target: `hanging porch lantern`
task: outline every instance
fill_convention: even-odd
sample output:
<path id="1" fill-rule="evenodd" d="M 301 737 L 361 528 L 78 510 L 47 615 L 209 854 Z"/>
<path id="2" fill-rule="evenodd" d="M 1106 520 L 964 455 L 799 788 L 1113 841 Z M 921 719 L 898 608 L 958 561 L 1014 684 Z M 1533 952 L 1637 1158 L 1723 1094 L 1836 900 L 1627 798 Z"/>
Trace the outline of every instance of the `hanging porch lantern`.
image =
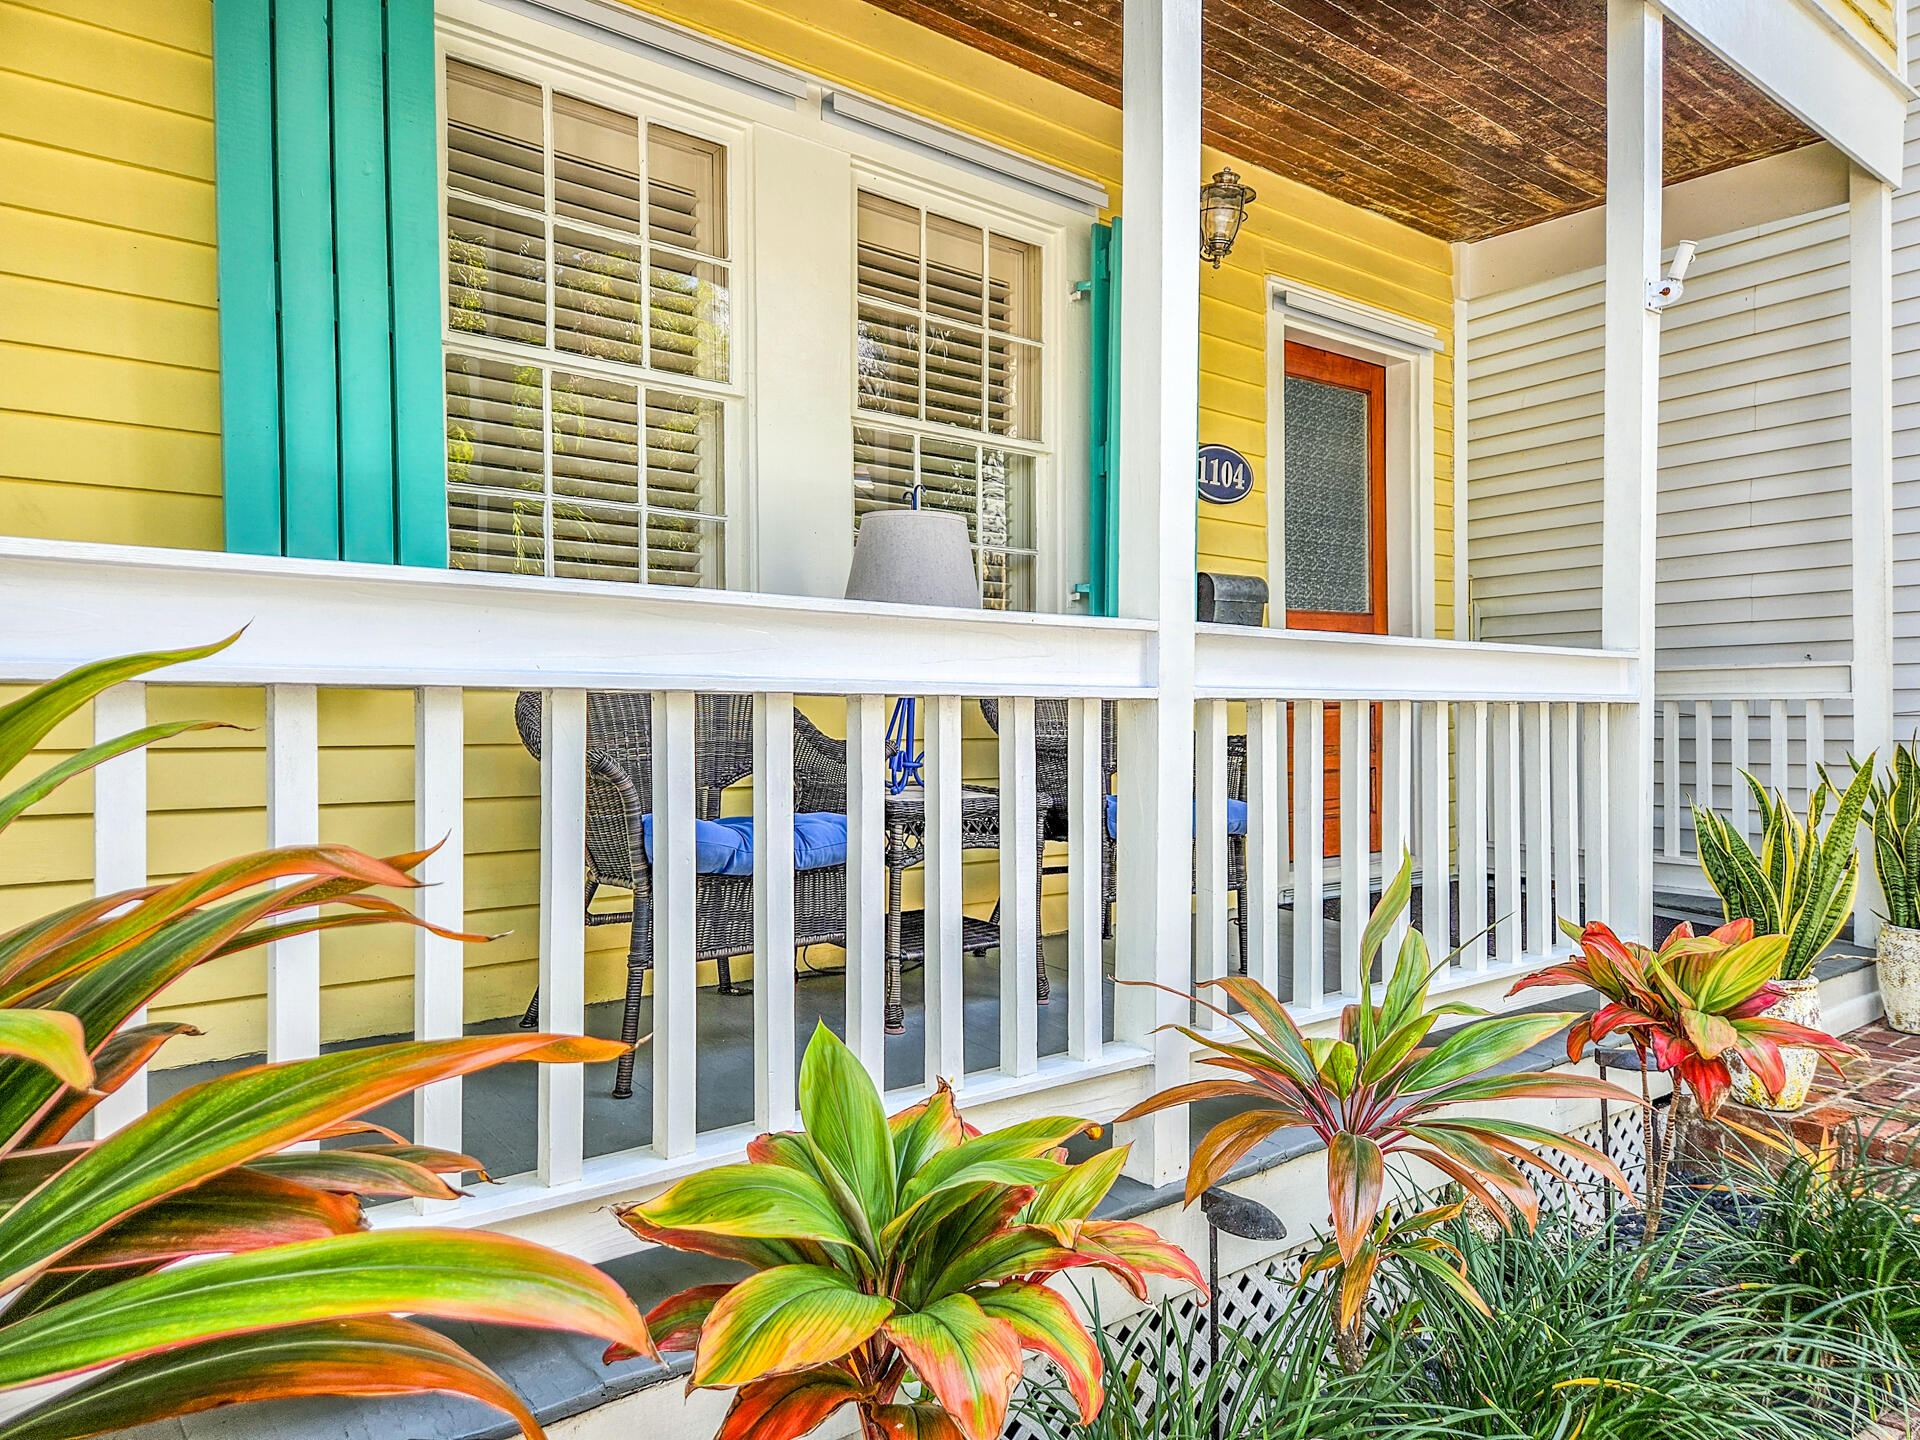
<path id="1" fill-rule="evenodd" d="M 1229 254 L 1246 214 L 1246 208 L 1256 197 L 1254 189 L 1241 184 L 1236 172 L 1224 167 L 1200 188 L 1201 257 L 1218 269 L 1222 258 Z"/>

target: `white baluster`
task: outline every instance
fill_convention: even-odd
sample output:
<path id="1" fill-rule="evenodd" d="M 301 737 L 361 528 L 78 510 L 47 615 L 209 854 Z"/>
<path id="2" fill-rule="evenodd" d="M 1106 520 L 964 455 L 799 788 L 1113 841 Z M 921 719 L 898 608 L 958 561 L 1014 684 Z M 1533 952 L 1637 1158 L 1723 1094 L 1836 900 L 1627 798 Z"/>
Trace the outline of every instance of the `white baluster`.
<path id="1" fill-rule="evenodd" d="M 1808 795 L 1821 784 L 1820 768 L 1825 758 L 1825 730 L 1824 701 L 1810 697 L 1804 704 L 1805 748 L 1805 784 Z"/>
<path id="2" fill-rule="evenodd" d="M 855 695 L 846 701 L 848 844 L 846 932 L 847 940 L 846 986 L 847 1044 L 884 1090 L 884 1020 L 886 979 L 885 934 L 887 896 L 884 857 L 884 813 L 886 774 L 884 751 L 885 705 L 882 695 Z"/>
<path id="3" fill-rule="evenodd" d="M 149 880 L 147 844 L 148 812 L 147 755 L 144 746 L 102 764 L 93 771 L 94 799 L 93 831 L 95 896 L 144 887 Z M 111 686 L 93 700 L 93 742 L 99 744 L 145 727 L 147 723 L 146 685 L 136 681 Z M 93 1110 L 94 1134 L 103 1137 L 145 1112 L 148 1102 L 147 1072 L 144 1065 Z M 130 1028 L 147 1022 L 145 1006 L 133 1011 L 126 1023 Z"/>
<path id="4" fill-rule="evenodd" d="M 652 701 L 654 854 L 653 1040 L 654 1149 L 666 1159 L 691 1153 L 697 1139 L 697 970 L 696 696 L 687 690 L 657 693 Z"/>
<path id="5" fill-rule="evenodd" d="M 1790 774 L 1789 719 L 1788 702 L 1784 699 L 1775 699 L 1770 702 L 1769 729 L 1769 765 L 1768 788 L 1791 802 Z"/>
<path id="6" fill-rule="evenodd" d="M 1610 909 L 1609 862 L 1610 825 L 1609 788 L 1608 707 L 1598 704 L 1585 706 L 1583 718 L 1582 756 L 1587 785 L 1582 812 L 1585 857 L 1584 920 L 1608 920 Z"/>
<path id="7" fill-rule="evenodd" d="M 1322 1002 L 1324 983 L 1323 851 L 1324 847 L 1324 705 L 1319 699 L 1293 703 L 1293 880 L 1293 1003 L 1306 1010 L 1317 1009 Z"/>
<path id="8" fill-rule="evenodd" d="M 1371 704 L 1349 699 L 1340 703 L 1340 885 L 1340 941 L 1341 989 L 1344 994 L 1358 994 L 1362 964 L 1361 945 L 1370 907 L 1371 797 Z"/>
<path id="9" fill-rule="evenodd" d="M 783 691 L 756 696 L 753 713 L 754 935 L 755 1124 L 762 1132 L 793 1129 L 797 1126 L 795 1027 L 795 872 L 793 695 Z"/>
<path id="10" fill-rule="evenodd" d="M 1279 970 L 1279 909 L 1282 871 L 1287 849 L 1284 800 L 1286 780 L 1283 756 L 1285 720 L 1278 701 L 1256 700 L 1247 702 L 1247 786 L 1248 826 L 1247 847 L 1248 893 L 1241 897 L 1242 917 L 1247 929 L 1249 975 L 1270 991 L 1277 991 Z"/>
<path id="11" fill-rule="evenodd" d="M 1461 953 L 1460 964 L 1467 970 L 1483 970 L 1488 962 L 1487 915 L 1488 806 L 1487 747 L 1488 706 L 1482 701 L 1459 705 L 1456 732 L 1458 856 Z"/>
<path id="12" fill-rule="evenodd" d="M 1713 704 L 1709 699 L 1694 702 L 1694 781 L 1693 792 L 1695 800 L 1705 811 L 1711 812 L 1716 808 L 1714 794 L 1714 765 Z M 1697 854 L 1698 841 L 1696 835 L 1694 848 Z"/>
<path id="13" fill-rule="evenodd" d="M 1419 862 L 1422 900 L 1422 933 L 1435 961 L 1452 952 L 1452 869 L 1450 853 L 1449 708 L 1445 702 L 1430 701 L 1421 703 L 1419 722 L 1420 728 L 1418 796 L 1420 836 Z"/>
<path id="14" fill-rule="evenodd" d="M 999 708 L 1000 890 L 1000 1049 L 1002 1073 L 1018 1077 L 1034 1074 L 1038 1065 L 1037 937 L 1038 933 L 1038 826 L 1034 700 L 1024 696 L 1003 701 Z"/>
<path id="15" fill-rule="evenodd" d="M 1524 741 L 1522 749 L 1525 821 L 1525 869 L 1526 943 L 1536 955 L 1550 954 L 1556 941 L 1552 897 L 1552 832 L 1550 737 L 1547 704 L 1537 703 L 1526 706 L 1522 714 Z"/>
<path id="16" fill-rule="evenodd" d="M 464 694 L 458 687 L 427 687 L 416 690 L 414 698 L 414 830 L 416 850 L 434 850 L 415 872 L 423 885 L 413 898 L 417 916 L 447 930 L 460 930 L 464 925 Z M 454 1038 L 464 1031 L 464 953 L 462 943 L 415 929 L 414 1034 L 419 1039 Z M 420 1088 L 414 1095 L 414 1143 L 460 1152 L 463 1146 L 462 1079 L 455 1077 Z"/>
<path id="17" fill-rule="evenodd" d="M 1731 823 L 1736 833 L 1750 840 L 1752 836 L 1752 793 L 1745 774 L 1751 769 L 1750 751 L 1751 721 L 1749 702 L 1743 699 L 1731 701 L 1730 742 L 1730 797 Z"/>
<path id="18" fill-rule="evenodd" d="M 1667 859 L 1676 860 L 1681 857 L 1679 816 L 1681 779 L 1680 770 L 1679 704 L 1670 700 L 1663 703 L 1660 761 L 1662 787 L 1663 853 Z"/>
<path id="19" fill-rule="evenodd" d="M 1414 712 L 1412 702 L 1390 700 L 1382 705 L 1380 833 L 1381 866 L 1384 881 L 1396 873 L 1410 851 L 1413 829 L 1412 809 Z M 1384 964 L 1392 965 L 1409 929 L 1410 906 L 1403 910 L 1387 933 L 1383 945 Z"/>
<path id="20" fill-rule="evenodd" d="M 1196 764 L 1194 824 L 1196 938 L 1194 967 L 1196 984 L 1221 979 L 1228 973 L 1229 934 L 1227 898 L 1227 777 L 1226 770 L 1227 706 L 1223 700 L 1200 700 L 1196 706 Z M 1208 1010 L 1197 1009 L 1198 1023 L 1205 1029 L 1220 1029 L 1228 1023 Z M 1224 1007 L 1225 997 L 1216 986 L 1195 992 L 1208 1003 Z"/>
<path id="21" fill-rule="evenodd" d="M 925 790 L 925 960 L 923 971 L 925 990 L 925 1081 L 930 1085 L 941 1077 L 959 1086 L 965 1075 L 962 868 L 961 708 L 958 695 L 935 696 L 925 704 L 925 758 L 928 777 Z"/>
<path id="22" fill-rule="evenodd" d="M 547 691 L 543 698 L 541 729 L 541 871 L 538 972 L 541 1028 L 552 1033 L 580 1034 L 584 1031 L 584 923 L 582 911 L 585 850 L 586 692 L 577 689 Z M 580 1179 L 584 1146 L 584 1069 L 577 1065 L 539 1065 L 537 1171 L 541 1183 L 551 1187 Z M 657 740 L 660 707 L 653 709 Z M 653 876 L 657 887 L 661 875 L 657 864 Z M 656 796 L 661 771 L 655 767 Z M 660 839 L 656 818 L 656 856 Z"/>
<path id="23" fill-rule="evenodd" d="M 313 685 L 283 684 L 266 687 L 267 805 L 268 844 L 273 848 L 313 845 L 319 842 L 317 695 Z M 269 943 L 267 954 L 268 1059 L 272 1061 L 307 1058 L 320 1053 L 320 936 L 313 932 Z M 314 913 L 303 909 L 280 918 L 293 921 Z"/>
<path id="24" fill-rule="evenodd" d="M 1554 887 L 1553 916 L 1576 921 L 1579 915 L 1580 765 L 1578 706 L 1568 704 L 1552 707 L 1552 739 Z M 1564 948 L 1556 923 L 1547 934 L 1547 950 Z"/>
<path id="25" fill-rule="evenodd" d="M 1519 705 L 1502 703 L 1491 708 L 1493 799 L 1494 943 L 1501 964 L 1514 965 L 1522 957 L 1520 899 L 1521 853 L 1521 755 Z"/>
<path id="26" fill-rule="evenodd" d="M 1098 1060 L 1104 1049 L 1103 941 L 1104 911 L 1102 861 L 1105 832 L 1102 703 L 1099 699 L 1079 698 L 1068 701 L 1068 996 L 1069 1056 L 1078 1060 Z"/>
<path id="27" fill-rule="evenodd" d="M 1281 877 L 1286 859 L 1286 768 L 1284 757 L 1286 718 L 1279 701 L 1247 701 L 1246 706 L 1246 895 L 1240 896 L 1240 917 L 1246 928 L 1246 971 L 1269 990 L 1278 993 L 1281 982 Z"/>

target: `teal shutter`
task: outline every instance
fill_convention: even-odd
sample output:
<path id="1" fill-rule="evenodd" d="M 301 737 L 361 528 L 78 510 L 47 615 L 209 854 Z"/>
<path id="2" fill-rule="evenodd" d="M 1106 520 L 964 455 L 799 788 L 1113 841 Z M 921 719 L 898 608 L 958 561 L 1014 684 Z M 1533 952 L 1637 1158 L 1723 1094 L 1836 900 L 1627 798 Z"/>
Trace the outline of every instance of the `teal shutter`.
<path id="1" fill-rule="evenodd" d="M 224 495 L 227 549 L 238 552 L 436 566 L 447 564 L 436 225 L 438 212 L 432 0 L 215 0 L 215 82 Z"/>
<path id="2" fill-rule="evenodd" d="M 1088 613 L 1101 616 L 1117 615 L 1118 499 L 1115 481 L 1119 412 L 1119 281 L 1122 220 L 1116 216 L 1110 224 L 1096 223 L 1092 233 L 1091 326 L 1089 365 L 1089 572 Z"/>

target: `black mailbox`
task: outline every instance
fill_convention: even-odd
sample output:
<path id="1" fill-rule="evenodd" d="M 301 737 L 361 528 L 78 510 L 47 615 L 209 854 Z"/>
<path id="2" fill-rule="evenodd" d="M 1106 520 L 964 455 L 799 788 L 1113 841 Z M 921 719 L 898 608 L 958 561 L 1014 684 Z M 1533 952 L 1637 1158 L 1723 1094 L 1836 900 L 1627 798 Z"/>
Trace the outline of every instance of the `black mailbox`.
<path id="1" fill-rule="evenodd" d="M 1198 575 L 1198 620 L 1202 622 L 1255 626 L 1262 625 L 1269 592 L 1266 580 L 1256 575 L 1200 571 Z"/>

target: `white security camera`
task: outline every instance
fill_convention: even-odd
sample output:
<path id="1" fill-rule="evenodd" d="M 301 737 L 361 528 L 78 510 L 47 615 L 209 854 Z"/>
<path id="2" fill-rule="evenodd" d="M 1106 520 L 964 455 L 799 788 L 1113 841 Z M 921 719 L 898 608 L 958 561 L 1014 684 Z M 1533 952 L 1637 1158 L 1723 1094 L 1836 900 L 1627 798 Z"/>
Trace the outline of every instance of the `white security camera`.
<path id="1" fill-rule="evenodd" d="M 1683 280 L 1698 248 L 1694 241 L 1681 241 L 1677 245 L 1666 276 L 1649 282 L 1647 308 L 1658 315 L 1672 305 L 1679 301 L 1683 294 Z"/>

